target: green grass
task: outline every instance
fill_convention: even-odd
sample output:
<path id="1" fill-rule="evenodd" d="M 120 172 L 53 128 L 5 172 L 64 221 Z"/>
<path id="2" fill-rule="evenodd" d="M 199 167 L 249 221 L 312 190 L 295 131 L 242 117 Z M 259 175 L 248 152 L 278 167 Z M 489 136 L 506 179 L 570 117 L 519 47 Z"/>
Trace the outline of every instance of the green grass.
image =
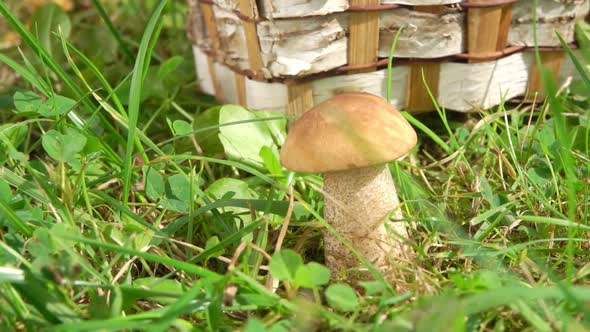
<path id="1" fill-rule="evenodd" d="M 21 75 L 19 81 L 0 93 L 0 330 L 4 331 L 237 330 L 253 331 L 322 330 L 397 331 L 582 331 L 590 328 L 589 243 L 590 152 L 589 87 L 585 66 L 590 59 L 586 48 L 574 54 L 580 75 L 570 88 L 561 89 L 544 74 L 547 101 L 534 107 L 505 103 L 494 109 L 463 116 L 438 108 L 436 113 L 414 116 L 405 114 L 419 132 L 419 145 L 404 159 L 389 166 L 402 195 L 404 216 L 415 223 L 409 240 L 418 254 L 413 262 L 400 262 L 400 274 L 395 283 L 403 292 L 382 281 L 349 284 L 331 279 L 324 264 L 321 233 L 327 226 L 322 217 L 321 176 L 294 174 L 280 167 L 276 154 L 285 135 L 285 118 L 280 114 L 248 111 L 232 105 L 219 106 L 209 97 L 197 94 L 190 45 L 185 36 L 185 1 L 92 1 L 89 9 L 63 13 L 55 7 L 42 7 L 35 16 L 13 2 L 0 2 L 0 11 L 10 29 L 21 34 L 21 47 L 2 50 L 0 63 Z M 59 30 L 55 22 L 72 28 Z M 49 24 L 38 17 L 52 17 Z"/>

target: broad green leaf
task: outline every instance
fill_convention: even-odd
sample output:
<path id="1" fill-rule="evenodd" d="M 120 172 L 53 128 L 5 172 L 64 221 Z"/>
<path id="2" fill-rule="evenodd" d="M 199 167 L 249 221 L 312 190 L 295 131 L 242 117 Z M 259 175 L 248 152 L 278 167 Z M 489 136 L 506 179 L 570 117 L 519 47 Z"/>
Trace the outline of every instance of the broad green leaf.
<path id="1" fill-rule="evenodd" d="M 173 175 L 168 178 L 168 182 L 171 191 L 174 196 L 180 200 L 187 202 L 192 201 L 191 193 L 192 191 L 193 197 L 196 190 L 196 183 L 193 183 L 193 187 L 191 187 L 188 176 L 182 173 L 178 173 Z"/>
<path id="2" fill-rule="evenodd" d="M 489 202 L 492 208 L 496 208 L 500 206 L 502 203 L 498 195 L 494 193 L 486 177 L 484 176 L 480 176 L 479 179 L 482 196 Z"/>
<path id="3" fill-rule="evenodd" d="M 93 60 L 93 64 L 99 69 L 103 69 L 105 63 L 112 63 L 118 59 L 119 54 L 117 41 L 107 27 L 103 25 L 94 25 L 82 26 L 78 25 L 75 30 L 76 40 L 76 46 L 84 55 Z M 100 41 L 100 47 L 96 47 L 97 45 L 96 41 Z"/>
<path id="4" fill-rule="evenodd" d="M 206 250 L 210 249 L 218 245 L 220 242 L 219 238 L 216 236 L 211 236 L 207 241 L 205 247 Z M 212 252 L 210 255 L 210 257 L 219 256 L 223 255 L 225 251 L 226 250 L 222 249 L 216 252 Z"/>
<path id="5" fill-rule="evenodd" d="M 187 201 L 164 197 L 160 202 L 160 206 L 163 208 L 176 212 L 182 212 L 180 213 L 187 212 L 189 209 L 189 204 Z"/>
<path id="6" fill-rule="evenodd" d="M 153 291 L 157 291 L 172 294 L 182 295 L 184 291 L 182 284 L 178 280 L 170 279 L 163 279 L 155 277 L 148 277 L 144 278 L 138 278 L 133 281 L 133 288 L 139 288 Z M 159 302 L 163 304 L 171 304 L 175 301 L 169 297 L 150 297 L 145 299 L 147 299 Z"/>
<path id="7" fill-rule="evenodd" d="M 42 145 L 49 156 L 58 161 L 71 163 L 75 162 L 76 155 L 83 150 L 86 143 L 86 137 L 73 128 L 67 128 L 65 134 L 62 134 L 55 130 L 50 130 L 42 136 Z"/>
<path id="8" fill-rule="evenodd" d="M 76 101 L 66 97 L 58 95 L 53 95 L 55 96 L 50 97 L 46 102 L 42 104 L 38 111 L 39 114 L 43 116 L 51 117 L 64 114 L 73 109 L 77 103 Z"/>
<path id="9" fill-rule="evenodd" d="M 384 282 L 380 281 L 363 281 L 359 283 L 365 290 L 365 294 L 368 296 L 373 296 L 382 293 L 387 290 L 387 286 Z"/>
<path id="10" fill-rule="evenodd" d="M 284 320 L 286 319 L 280 321 L 273 324 L 268 330 L 270 332 L 288 332 L 293 331 L 292 323 L 288 320 Z"/>
<path id="11" fill-rule="evenodd" d="M 278 156 L 278 148 L 274 142 L 272 135 L 265 122 L 259 121 L 257 116 L 253 113 L 240 106 L 234 105 L 226 105 L 221 108 L 219 116 L 219 125 L 228 124 L 219 128 L 220 131 L 219 138 L 226 154 L 229 158 L 237 160 L 254 167 L 263 168 L 263 161 L 259 154 L 262 147 L 267 146 Z"/>
<path id="12" fill-rule="evenodd" d="M 43 102 L 41 97 L 33 92 L 28 91 L 22 92 L 15 92 L 14 99 L 14 104 L 17 112 L 26 114 L 29 113 L 34 113 L 48 117 L 52 117 L 64 114 L 73 109 L 77 105 L 76 101 L 66 97 L 58 95 L 54 95 Z"/>
<path id="13" fill-rule="evenodd" d="M 193 129 L 190 123 L 187 122 L 183 120 L 175 120 L 172 125 L 173 127 L 175 137 L 176 136 L 188 135 L 188 134 L 192 133 Z"/>
<path id="14" fill-rule="evenodd" d="M 537 185 L 538 187 L 542 188 L 549 184 L 552 176 L 550 168 L 544 165 L 542 166 L 536 167 L 528 169 L 526 173 L 527 173 L 528 179 Z"/>
<path id="15" fill-rule="evenodd" d="M 32 240 L 28 246 L 28 250 L 31 256 L 35 258 L 34 263 L 37 266 L 46 264 L 48 257 L 49 256 L 59 251 L 56 244 L 52 237 L 51 232 L 46 228 L 37 228 L 33 234 Z"/>
<path id="16" fill-rule="evenodd" d="M 256 319 L 248 319 L 243 331 L 246 332 L 263 332 L 267 331 L 263 324 L 260 320 Z"/>
<path id="17" fill-rule="evenodd" d="M 280 280 L 292 282 L 295 281 L 297 271 L 303 264 L 303 260 L 300 255 L 296 252 L 292 250 L 288 249 L 282 249 L 273 255 L 270 262 L 269 267 L 270 272 L 272 276 Z"/>
<path id="18" fill-rule="evenodd" d="M 145 187 L 146 195 L 153 200 L 158 200 L 162 198 L 165 191 L 165 186 L 163 176 L 156 170 L 150 167 L 144 167 L 144 183 Z"/>
<path id="19" fill-rule="evenodd" d="M 14 105 L 18 113 L 37 113 L 43 102 L 40 96 L 33 92 L 29 91 L 22 92 L 18 91 L 13 95 Z"/>
<path id="20" fill-rule="evenodd" d="M 284 143 L 287 135 L 286 130 L 287 120 L 284 113 L 272 111 L 257 111 L 253 112 L 256 117 L 260 119 L 269 119 L 263 122 L 269 130 L 276 143 L 280 146 Z"/>
<path id="21" fill-rule="evenodd" d="M 271 175 L 282 175 L 282 168 L 279 160 L 276 154 L 272 149 L 267 146 L 263 146 L 260 151 L 260 156 L 263 161 L 264 165 Z"/>
<path id="22" fill-rule="evenodd" d="M 214 182 L 206 189 L 205 193 L 217 200 L 224 199 L 252 199 L 257 198 L 255 193 L 250 190 L 247 183 L 241 180 L 230 178 L 223 178 Z M 248 208 L 230 207 L 225 207 L 224 211 L 230 211 L 236 214 L 243 214 L 242 219 L 247 222 L 251 221 Z M 202 198 L 198 200 L 202 203 Z"/>
<path id="23" fill-rule="evenodd" d="M 141 232 L 133 234 L 132 237 L 132 248 L 143 252 L 147 250 L 150 243 L 153 237 L 154 233 L 153 231 L 145 229 Z"/>
<path id="24" fill-rule="evenodd" d="M 325 285 L 330 281 L 330 270 L 326 267 L 320 264 L 313 262 L 307 264 L 302 266 L 296 271 L 294 283 L 300 286 L 308 288 L 314 288 Z"/>
<path id="25" fill-rule="evenodd" d="M 241 180 L 230 178 L 223 178 L 214 182 L 207 188 L 206 193 L 211 195 L 217 199 L 225 198 L 244 199 L 255 198 L 255 196 L 250 190 L 247 183 Z"/>
<path id="26" fill-rule="evenodd" d="M 216 199 L 228 198 L 241 199 L 247 199 L 256 197 L 252 191 L 248 188 L 248 184 L 241 180 L 229 178 L 224 178 L 218 180 L 214 182 L 209 186 L 205 192 L 210 195 Z"/>
<path id="27" fill-rule="evenodd" d="M 221 107 L 213 107 L 196 114 L 193 121 L 193 128 L 195 131 L 195 138 L 203 150 L 210 155 L 223 152 L 223 146 L 219 138 L 219 116 Z"/>
<path id="28" fill-rule="evenodd" d="M 345 284 L 335 284 L 327 287 L 325 294 L 328 302 L 331 307 L 340 311 L 347 312 L 355 311 L 358 306 L 358 298 L 356 294 L 353 289 L 349 286 Z"/>
<path id="29" fill-rule="evenodd" d="M 12 123 L 6 123 L 1 125 L 0 126 L 0 165 L 5 163 L 7 157 L 8 157 L 20 162 L 25 162 L 28 160 L 28 156 L 16 149 L 26 140 L 28 130 L 28 126 L 20 125 Z"/>

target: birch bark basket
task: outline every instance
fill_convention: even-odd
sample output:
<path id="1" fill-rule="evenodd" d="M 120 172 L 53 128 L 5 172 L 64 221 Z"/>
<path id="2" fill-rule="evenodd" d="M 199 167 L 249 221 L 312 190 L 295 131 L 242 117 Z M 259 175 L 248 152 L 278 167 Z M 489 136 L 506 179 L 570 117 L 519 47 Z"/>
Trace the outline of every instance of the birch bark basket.
<path id="1" fill-rule="evenodd" d="M 202 17 L 193 18 L 190 32 L 195 44 L 194 53 L 197 70 L 205 92 L 221 95 L 224 102 L 237 102 L 237 91 L 246 96 L 239 99 L 247 107 L 284 111 L 289 101 L 288 84 L 268 80 L 288 80 L 289 84 L 305 79 L 311 90 L 310 94 L 314 104 L 342 92 L 363 91 L 385 96 L 387 84 L 386 71 L 380 68 L 372 72 L 346 74 L 335 70 L 348 64 L 349 1 L 331 0 L 258 0 L 256 29 L 261 55 L 263 80 L 257 81 L 245 77 L 245 92 L 235 88 L 233 71 L 243 72 L 250 69 L 242 17 L 236 14 L 238 0 L 217 0 L 212 6 L 217 38 L 213 40 Z M 401 109 L 408 105 L 408 89 L 423 82 L 409 82 L 421 76 L 413 75 L 411 80 L 409 67 L 398 64 L 405 59 L 419 59 L 426 63 L 439 62 L 443 59 L 452 59 L 466 51 L 467 28 L 466 11 L 454 6 L 439 12 L 418 11 L 407 7 L 384 10 L 379 13 L 379 58 L 387 58 L 391 43 L 396 33 L 403 28 L 396 50 L 392 78 L 392 104 Z M 441 63 L 435 98 L 440 105 L 449 109 L 464 112 L 492 107 L 505 100 L 524 95 L 527 91 L 534 62 L 531 53 L 524 51 L 499 58 L 470 63 L 446 60 Z M 560 47 L 555 32 L 561 34 L 567 42 L 574 42 L 574 28 L 577 21 L 584 18 L 589 10 L 589 0 L 539 0 L 536 10 L 538 18 L 538 41 L 540 47 Z M 512 17 L 507 46 L 533 46 L 532 21 L 532 1 L 520 1 L 512 5 Z M 384 1 L 380 4 L 400 4 L 417 6 L 461 3 L 457 1 Z M 555 66 L 556 74 L 563 81 L 572 75 L 570 59 L 566 57 L 562 66 Z M 194 17 L 199 15 L 199 0 L 190 0 Z M 298 8 L 298 17 L 287 17 L 287 8 Z M 211 48 L 215 41 L 220 46 L 216 49 Z"/>
<path id="2" fill-rule="evenodd" d="M 263 73 L 266 78 L 303 76 L 328 71 L 346 64 L 349 26 L 349 12 L 324 15 L 262 21 L 257 24 L 258 35 L 263 63 Z M 379 56 L 386 57 L 394 37 L 399 29 L 403 27 L 403 32 L 397 45 L 396 58 L 439 58 L 464 53 L 466 28 L 465 12 L 450 8 L 440 13 L 419 12 L 405 8 L 382 10 L 380 15 Z M 538 31 L 539 46 L 548 47 L 556 47 L 561 45 L 554 33 L 560 33 L 567 42 L 573 42 L 575 22 L 588 8 L 588 1 L 578 1 L 566 4 L 550 0 L 540 0 L 537 14 L 539 18 Z M 246 43 L 241 18 L 226 9 L 215 6 L 215 12 L 220 39 L 220 59 L 227 64 L 242 69 L 248 68 Z M 532 8 L 529 1 L 518 1 L 514 6 L 508 46 L 532 46 Z M 311 10 L 314 2 L 302 1 L 302 5 Z M 321 1 L 324 5 L 332 2 Z"/>

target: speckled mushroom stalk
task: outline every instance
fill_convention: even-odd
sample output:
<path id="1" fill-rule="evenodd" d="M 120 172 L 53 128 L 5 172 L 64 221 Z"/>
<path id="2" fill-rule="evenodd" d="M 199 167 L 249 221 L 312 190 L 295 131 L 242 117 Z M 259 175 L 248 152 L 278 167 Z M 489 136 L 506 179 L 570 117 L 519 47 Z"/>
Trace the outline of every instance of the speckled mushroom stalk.
<path id="1" fill-rule="evenodd" d="M 400 256 L 406 256 L 409 250 L 398 237 L 388 232 L 385 223 L 396 233 L 403 238 L 407 237 L 406 222 L 387 222 L 387 215 L 393 212 L 394 219 L 402 219 L 397 193 L 387 163 L 403 156 L 415 146 L 417 138 L 413 129 L 400 113 L 380 97 L 365 93 L 348 93 L 335 96 L 317 105 L 305 113 L 291 125 L 288 136 L 281 151 L 281 163 L 292 171 L 324 173 L 324 218 L 337 232 L 351 243 L 353 247 L 383 273 L 388 274 Z M 370 275 L 353 253 L 331 232 L 324 232 L 324 245 L 326 261 L 336 279 L 346 275 L 354 279 L 364 279 Z"/>
<path id="2" fill-rule="evenodd" d="M 355 249 L 372 263 L 381 272 L 390 271 L 392 260 L 405 256 L 407 250 L 395 235 L 389 234 L 385 226 L 387 216 L 392 212 L 394 220 L 403 218 L 399 205 L 399 200 L 391 174 L 386 164 L 356 169 L 325 173 L 323 190 L 325 194 L 324 203 L 324 219 L 341 235 L 348 240 Z M 367 273 L 354 270 L 359 268 L 360 263 L 356 256 L 332 233 L 326 232 L 324 236 L 324 243 L 326 263 L 331 270 L 340 273 L 344 271 L 363 279 L 362 275 Z M 389 223 L 392 230 L 402 238 L 407 238 L 406 224 L 402 221 Z"/>

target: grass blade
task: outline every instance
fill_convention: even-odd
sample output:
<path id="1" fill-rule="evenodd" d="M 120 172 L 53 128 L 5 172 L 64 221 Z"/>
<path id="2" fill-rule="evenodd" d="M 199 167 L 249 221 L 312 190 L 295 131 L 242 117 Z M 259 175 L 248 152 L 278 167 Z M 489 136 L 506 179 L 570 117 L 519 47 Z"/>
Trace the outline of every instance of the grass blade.
<path id="1" fill-rule="evenodd" d="M 125 207 L 128 203 L 129 191 L 131 187 L 132 164 L 133 154 L 133 146 L 135 142 L 141 95 L 146 66 L 149 66 L 150 58 L 146 56 L 150 50 L 151 40 L 167 0 L 162 0 L 152 15 L 144 32 L 138 52 L 134 68 L 131 82 L 128 115 L 128 131 L 125 160 L 123 166 L 123 193 L 122 202 Z"/>
<path id="2" fill-rule="evenodd" d="M 590 87 L 590 78 L 585 68 L 584 67 L 575 55 L 570 47 L 560 34 L 556 31 L 557 38 L 558 38 L 561 44 L 561 45 L 569 56 L 573 63 L 582 80 L 589 89 Z"/>
<path id="3" fill-rule="evenodd" d="M 58 234 L 61 238 L 78 242 L 110 250 L 120 253 L 138 257 L 157 263 L 168 265 L 180 270 L 200 276 L 204 278 L 217 277 L 218 274 L 207 269 L 190 263 L 180 261 L 166 257 L 164 257 L 149 253 L 135 250 L 125 247 L 103 242 L 85 237 L 71 235 L 71 234 L 64 233 L 62 234 Z"/>

